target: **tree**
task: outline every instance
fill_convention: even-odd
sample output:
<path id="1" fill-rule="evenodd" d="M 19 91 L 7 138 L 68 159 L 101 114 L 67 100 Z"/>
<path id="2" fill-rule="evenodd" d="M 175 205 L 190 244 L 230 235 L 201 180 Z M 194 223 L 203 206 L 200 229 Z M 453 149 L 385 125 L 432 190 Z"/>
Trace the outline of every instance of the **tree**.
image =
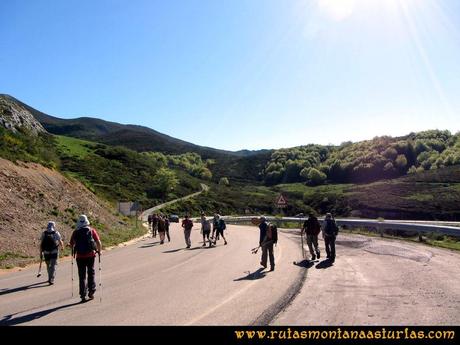
<path id="1" fill-rule="evenodd" d="M 169 192 L 173 191 L 179 182 L 174 172 L 170 170 L 165 168 L 160 168 L 156 174 L 153 179 L 154 184 L 153 189 L 156 193 L 158 193 L 160 197 L 165 197 Z"/>
<path id="2" fill-rule="evenodd" d="M 396 167 L 402 170 L 406 167 L 408 162 L 407 161 L 406 156 L 403 154 L 399 154 L 401 155 L 398 155 L 395 161 L 395 163 Z"/>
<path id="3" fill-rule="evenodd" d="M 308 183 L 312 185 L 319 185 L 323 183 L 326 179 L 326 174 L 325 174 L 314 168 L 311 168 L 308 174 Z"/>
<path id="4" fill-rule="evenodd" d="M 229 181 L 227 177 L 221 177 L 219 181 L 219 185 L 223 185 L 227 186 L 229 185 Z"/>

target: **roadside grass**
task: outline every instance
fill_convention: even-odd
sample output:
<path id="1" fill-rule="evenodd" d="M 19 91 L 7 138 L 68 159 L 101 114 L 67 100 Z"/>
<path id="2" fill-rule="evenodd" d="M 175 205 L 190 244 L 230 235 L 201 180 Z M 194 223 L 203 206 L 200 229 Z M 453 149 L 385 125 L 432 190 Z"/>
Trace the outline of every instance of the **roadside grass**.
<path id="1" fill-rule="evenodd" d="M 99 224 L 93 224 L 97 230 L 101 240 L 103 248 L 111 247 L 144 235 L 148 232 L 148 229 L 142 226 L 142 222 L 138 219 L 138 225 L 136 229 L 136 222 L 134 218 L 124 219 L 127 220 L 127 225 L 124 227 L 120 227 L 108 229 Z"/>
<path id="2" fill-rule="evenodd" d="M 2 252 L 4 253 L 0 253 L 0 268 L 5 269 L 10 269 L 15 267 L 16 266 L 24 267 L 25 266 L 33 261 L 34 257 L 32 256 L 25 255 L 20 253 L 8 252 Z"/>
<path id="3" fill-rule="evenodd" d="M 94 220 L 92 224 L 99 234 L 104 249 L 110 247 L 115 246 L 121 243 L 126 242 L 135 238 L 140 237 L 146 234 L 148 230 L 142 226 L 142 222 L 138 220 L 138 226 L 136 229 L 135 218 L 123 218 L 125 226 L 121 226 L 116 228 L 108 229 L 106 227 Z M 11 252 L 0 253 L 0 269 L 11 269 L 15 267 L 24 267 L 30 264 L 39 262 L 39 256 L 28 256 L 23 254 Z M 71 250 L 66 246 L 59 254 L 60 258 L 71 255 Z"/>

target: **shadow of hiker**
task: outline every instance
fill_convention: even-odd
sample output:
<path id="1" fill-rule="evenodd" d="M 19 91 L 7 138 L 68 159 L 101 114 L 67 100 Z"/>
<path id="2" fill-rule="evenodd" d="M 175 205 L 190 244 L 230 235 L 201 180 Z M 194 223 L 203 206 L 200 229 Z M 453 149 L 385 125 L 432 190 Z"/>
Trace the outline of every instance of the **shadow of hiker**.
<path id="1" fill-rule="evenodd" d="M 260 279 L 265 277 L 266 273 L 267 272 L 263 272 L 264 268 L 259 268 L 259 269 L 252 273 L 249 271 L 246 272 L 248 273 L 246 276 L 239 278 L 233 280 L 233 281 L 252 280 Z"/>
<path id="2" fill-rule="evenodd" d="M 145 244 L 137 248 L 149 248 L 160 244 L 160 241 L 156 241 L 158 242 L 154 242 L 146 244 Z"/>
<path id="3" fill-rule="evenodd" d="M 326 259 L 322 261 L 316 265 L 316 269 L 325 269 L 330 267 L 334 264 L 333 263 L 330 259 Z"/>
<path id="4" fill-rule="evenodd" d="M 304 259 L 304 260 L 296 262 L 293 262 L 294 265 L 304 268 L 312 268 L 310 267 L 314 266 L 314 261 L 309 261 L 311 260 Z"/>
<path id="5" fill-rule="evenodd" d="M 200 246 L 196 246 L 198 247 L 194 247 L 187 249 L 190 250 L 194 250 L 201 249 L 204 247 Z"/>
<path id="6" fill-rule="evenodd" d="M 26 285 L 10 289 L 1 289 L 0 291 L 0 295 L 8 294 L 26 290 L 36 288 L 44 287 L 49 286 L 48 281 L 44 281 L 36 283 L 27 285 Z"/>
<path id="7" fill-rule="evenodd" d="M 0 320 L 0 325 L 15 325 L 35 320 L 47 315 L 60 309 L 66 308 L 77 305 L 82 304 L 81 302 L 76 302 L 64 305 L 63 305 L 45 310 L 40 311 L 29 314 L 15 318 L 11 317 L 15 314 L 5 316 L 4 318 Z"/>
<path id="8" fill-rule="evenodd" d="M 161 252 L 163 253 L 172 253 L 184 250 L 186 250 L 186 248 L 180 248 L 178 249 L 171 250 L 165 251 Z"/>

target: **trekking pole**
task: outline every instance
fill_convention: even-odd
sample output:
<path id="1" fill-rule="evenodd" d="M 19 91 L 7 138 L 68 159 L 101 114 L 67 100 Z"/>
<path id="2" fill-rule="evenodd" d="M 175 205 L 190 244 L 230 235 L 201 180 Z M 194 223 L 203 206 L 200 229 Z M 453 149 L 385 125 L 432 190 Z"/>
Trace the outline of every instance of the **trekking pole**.
<path id="1" fill-rule="evenodd" d="M 73 275 L 74 265 L 73 259 L 74 257 L 74 250 L 72 247 L 71 252 L 71 289 L 72 299 L 74 296 L 73 286 L 74 284 L 74 273 Z"/>
<path id="2" fill-rule="evenodd" d="M 305 253 L 304 244 L 303 233 L 301 229 L 301 240 L 302 254 L 302 258 L 305 259 Z"/>
<path id="3" fill-rule="evenodd" d="M 100 304 L 102 301 L 102 284 L 101 261 L 101 255 L 99 251 L 98 254 L 98 258 L 99 274 L 99 280 L 100 296 Z"/>
<path id="4" fill-rule="evenodd" d="M 42 265 L 43 255 L 41 251 L 40 256 L 40 261 L 39 268 L 37 276 L 37 278 L 41 276 L 41 271 Z"/>

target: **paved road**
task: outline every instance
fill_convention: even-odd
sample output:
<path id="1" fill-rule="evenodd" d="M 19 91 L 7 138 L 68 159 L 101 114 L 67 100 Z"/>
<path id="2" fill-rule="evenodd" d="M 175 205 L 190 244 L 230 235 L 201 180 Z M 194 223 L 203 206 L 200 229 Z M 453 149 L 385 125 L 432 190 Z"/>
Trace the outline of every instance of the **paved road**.
<path id="1" fill-rule="evenodd" d="M 102 281 L 103 285 L 102 304 L 99 299 L 100 291 L 96 291 L 95 300 L 79 305 L 76 271 L 74 286 L 74 298 L 71 298 L 71 260 L 60 262 L 55 285 L 51 286 L 45 284 L 33 285 L 47 278 L 36 278 L 37 266 L 22 271 L 0 276 L 0 324 L 59 325 L 215 325 L 259 323 L 267 318 L 267 307 L 282 303 L 301 273 L 292 263 L 299 249 L 297 244 L 282 234 L 276 253 L 280 263 L 274 272 L 261 271 L 259 266 L 260 256 L 251 254 L 250 249 L 258 245 L 258 230 L 254 227 L 228 226 L 228 245 L 224 245 L 222 240 L 214 248 L 202 247 L 201 237 L 197 224 L 192 234 L 192 248 L 186 251 L 182 231 L 177 223 L 172 223 L 170 232 L 173 240 L 160 246 L 158 239 L 148 238 L 123 248 L 118 248 L 102 253 Z M 97 283 L 99 278 L 96 264 Z"/>
<path id="2" fill-rule="evenodd" d="M 228 245 L 224 246 L 222 241 L 214 248 L 201 248 L 201 237 L 198 229 L 192 232 L 193 247 L 189 250 L 183 249 L 185 245 L 179 224 L 172 224 L 172 242 L 159 245 L 158 240 L 149 238 L 122 248 L 117 248 L 103 253 L 103 300 L 99 302 L 100 290 L 96 294 L 96 300 L 79 305 L 75 280 L 74 298 L 71 298 L 70 259 L 60 263 L 56 284 L 50 287 L 45 284 L 32 285 L 44 280 L 36 279 L 37 266 L 17 272 L 0 275 L 0 324 L 61 325 L 242 325 L 257 324 L 288 325 L 383 325 L 460 325 L 460 253 L 400 241 L 341 234 L 337 246 L 337 260 L 333 266 L 327 266 L 323 258 L 311 264 L 293 264 L 293 260 L 300 260 L 299 236 L 289 230 L 280 230 L 280 244 L 276 247 L 277 265 L 275 272 L 260 271 L 258 264 L 260 257 L 249 252 L 258 243 L 258 230 L 254 227 L 228 225 Z"/>
<path id="3" fill-rule="evenodd" d="M 337 241 L 337 258 L 333 266 L 328 266 L 323 258 L 305 266 L 307 270 L 306 280 L 299 294 L 285 312 L 279 314 L 270 324 L 275 325 L 450 325 L 460 325 L 460 256 L 458 252 L 430 247 L 420 244 L 387 239 L 341 234 Z M 321 240 L 320 247 L 324 247 Z"/>

